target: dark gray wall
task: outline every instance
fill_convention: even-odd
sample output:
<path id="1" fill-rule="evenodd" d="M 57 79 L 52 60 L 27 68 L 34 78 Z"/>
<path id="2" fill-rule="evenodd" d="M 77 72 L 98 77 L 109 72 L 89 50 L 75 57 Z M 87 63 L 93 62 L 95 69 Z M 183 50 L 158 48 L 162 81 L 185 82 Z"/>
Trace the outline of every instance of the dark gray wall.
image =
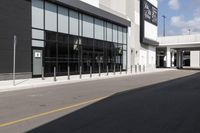
<path id="1" fill-rule="evenodd" d="M 18 41 L 17 39 L 16 68 L 16 72 L 19 73 L 27 72 L 31 72 L 31 1 L 29 0 L 2 0 L 0 6 L 0 74 L 3 73 L 11 73 L 12 71 L 13 57 L 13 36 L 17 34 Z"/>

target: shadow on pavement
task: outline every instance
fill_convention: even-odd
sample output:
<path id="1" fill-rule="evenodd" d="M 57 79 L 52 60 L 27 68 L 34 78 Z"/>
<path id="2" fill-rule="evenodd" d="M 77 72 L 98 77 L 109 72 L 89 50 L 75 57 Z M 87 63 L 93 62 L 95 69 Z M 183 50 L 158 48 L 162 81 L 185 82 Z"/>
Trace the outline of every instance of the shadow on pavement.
<path id="1" fill-rule="evenodd" d="M 200 73 L 198 73 L 193 75 L 158 84 L 153 85 L 132 90 L 116 94 L 108 98 L 76 111 L 70 114 L 34 129 L 27 133 L 199 133 L 200 131 Z"/>
<path id="2" fill-rule="evenodd" d="M 200 70 L 200 66 L 199 68 L 189 67 L 184 67 L 179 70 L 190 70 L 199 71 Z"/>

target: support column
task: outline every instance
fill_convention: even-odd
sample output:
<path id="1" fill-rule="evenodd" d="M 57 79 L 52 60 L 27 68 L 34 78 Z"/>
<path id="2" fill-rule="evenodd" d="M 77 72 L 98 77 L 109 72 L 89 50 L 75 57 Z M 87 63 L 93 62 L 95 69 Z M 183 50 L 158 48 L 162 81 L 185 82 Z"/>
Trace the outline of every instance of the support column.
<path id="1" fill-rule="evenodd" d="M 178 70 L 180 67 L 180 60 L 179 62 L 180 58 L 180 52 L 181 51 L 177 50 L 176 61 L 176 66 Z"/>
<path id="2" fill-rule="evenodd" d="M 175 51 L 173 50 L 171 54 L 172 55 L 171 59 L 173 59 L 171 61 L 172 65 L 170 66 L 175 67 Z"/>
<path id="3" fill-rule="evenodd" d="M 179 69 L 183 68 L 183 52 L 180 50 L 178 50 L 177 53 L 177 68 Z"/>
<path id="4" fill-rule="evenodd" d="M 181 51 L 181 63 L 180 61 L 181 65 L 180 68 L 183 68 L 183 51 Z"/>
<path id="5" fill-rule="evenodd" d="M 167 48 L 167 52 L 166 57 L 167 62 L 166 60 L 167 65 L 166 65 L 168 68 L 171 67 L 171 50 L 168 46 Z"/>

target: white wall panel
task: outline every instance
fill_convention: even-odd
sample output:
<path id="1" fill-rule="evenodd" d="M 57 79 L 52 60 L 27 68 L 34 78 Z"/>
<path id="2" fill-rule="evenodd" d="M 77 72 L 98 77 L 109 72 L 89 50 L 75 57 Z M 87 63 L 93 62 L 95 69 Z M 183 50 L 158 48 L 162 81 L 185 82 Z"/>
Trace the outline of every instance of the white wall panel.
<path id="1" fill-rule="evenodd" d="M 69 19 L 68 14 L 68 10 L 69 9 L 65 8 L 58 6 L 58 32 L 65 33 L 67 34 L 68 32 L 68 17 Z"/>
<path id="2" fill-rule="evenodd" d="M 35 47 L 44 47 L 44 41 L 32 40 L 32 46 Z"/>
<path id="3" fill-rule="evenodd" d="M 190 66 L 193 67 L 200 67 L 200 51 L 191 51 L 190 54 L 190 58 L 191 62 Z"/>
<path id="4" fill-rule="evenodd" d="M 127 65 L 127 59 L 126 61 L 127 57 L 127 51 L 123 51 L 123 69 L 126 69 Z"/>
<path id="5" fill-rule="evenodd" d="M 157 39 L 157 34 L 158 34 L 157 30 L 157 26 L 154 25 L 150 23 L 145 21 L 145 25 L 144 23 L 145 29 L 144 27 L 145 31 L 144 30 L 145 35 L 144 33 L 145 38 L 146 38 L 156 41 Z"/>
<path id="6" fill-rule="evenodd" d="M 83 14 L 79 13 L 79 36 L 82 36 L 82 15 Z"/>
<path id="7" fill-rule="evenodd" d="M 127 28 L 123 28 L 123 44 L 127 44 Z"/>
<path id="8" fill-rule="evenodd" d="M 118 43 L 121 43 L 122 45 L 123 41 L 123 28 L 120 26 L 118 26 Z"/>
<path id="9" fill-rule="evenodd" d="M 156 47 L 150 46 L 149 45 L 148 54 L 148 64 L 152 66 L 154 66 L 156 62 Z"/>
<path id="10" fill-rule="evenodd" d="M 139 63 L 140 62 L 139 64 L 141 65 L 145 65 L 146 67 L 147 63 L 147 51 L 144 50 L 140 50 L 140 56 L 139 61 L 140 59 Z"/>
<path id="11" fill-rule="evenodd" d="M 158 0 L 148 0 L 150 3 L 156 7 L 158 6 Z"/>
<path id="12" fill-rule="evenodd" d="M 104 21 L 97 19 L 95 19 L 95 39 L 98 39 L 103 40 L 104 38 Z"/>
<path id="13" fill-rule="evenodd" d="M 80 0 L 82 1 L 96 7 L 99 7 L 99 0 Z"/>
<path id="14" fill-rule="evenodd" d="M 57 31 L 57 6 L 54 4 L 47 2 L 45 2 L 45 29 L 51 31 Z"/>
<path id="15" fill-rule="evenodd" d="M 44 6 L 44 2 L 41 0 L 32 0 L 32 27 L 42 29 L 44 29 L 44 8 L 43 8 Z"/>
<path id="16" fill-rule="evenodd" d="M 113 25 L 113 42 L 118 42 L 118 34 L 117 25 Z"/>
<path id="17" fill-rule="evenodd" d="M 37 39 L 45 40 L 44 39 L 44 32 L 45 31 L 41 30 L 32 29 L 32 38 Z"/>
<path id="18" fill-rule="evenodd" d="M 112 24 L 111 23 L 107 23 L 107 41 L 112 41 L 112 35 L 113 37 L 112 28 Z"/>
<path id="19" fill-rule="evenodd" d="M 69 12 L 70 22 L 70 30 L 69 28 L 70 34 L 74 35 L 78 35 L 78 31 L 79 19 L 78 21 L 79 16 L 78 12 L 70 10 Z"/>
<path id="20" fill-rule="evenodd" d="M 94 27 L 93 20 L 94 22 L 93 17 L 87 15 L 83 15 L 83 36 L 86 37 L 93 38 L 94 36 L 93 37 L 94 33 Z"/>

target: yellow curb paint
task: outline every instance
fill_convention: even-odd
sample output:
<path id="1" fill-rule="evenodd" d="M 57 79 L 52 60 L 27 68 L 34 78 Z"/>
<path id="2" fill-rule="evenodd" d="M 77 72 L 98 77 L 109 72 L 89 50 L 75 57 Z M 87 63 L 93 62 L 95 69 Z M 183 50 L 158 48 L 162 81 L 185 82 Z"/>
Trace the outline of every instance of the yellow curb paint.
<path id="1" fill-rule="evenodd" d="M 24 118 L 17 120 L 1 124 L 0 123 L 0 127 L 4 127 L 9 126 L 16 124 L 21 123 L 25 121 L 37 118 L 48 115 L 59 112 L 73 108 L 77 107 L 91 103 L 99 101 L 104 99 L 108 97 L 109 96 L 104 96 L 106 97 L 102 97 L 87 101 L 76 104 L 69 106 L 54 110 L 50 111 L 35 115 Z"/>

